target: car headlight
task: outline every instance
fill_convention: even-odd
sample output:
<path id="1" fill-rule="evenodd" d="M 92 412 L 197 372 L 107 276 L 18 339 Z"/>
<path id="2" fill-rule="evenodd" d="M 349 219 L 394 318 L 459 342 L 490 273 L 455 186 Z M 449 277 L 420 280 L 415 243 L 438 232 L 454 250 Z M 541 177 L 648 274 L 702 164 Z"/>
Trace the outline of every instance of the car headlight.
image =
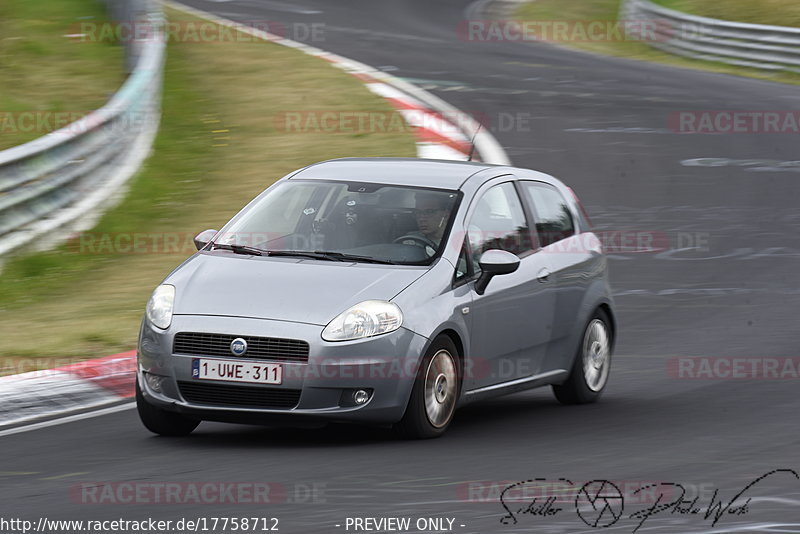
<path id="1" fill-rule="evenodd" d="M 155 326 L 161 329 L 167 329 L 171 324 L 175 294 L 175 286 L 163 284 L 158 286 L 153 292 L 147 304 L 146 311 L 147 319 Z"/>
<path id="2" fill-rule="evenodd" d="M 359 303 L 339 315 L 326 326 L 322 333 L 322 338 L 327 341 L 343 341 L 369 337 L 394 331 L 401 327 L 403 318 L 400 308 L 396 305 L 385 301 L 372 300 Z"/>

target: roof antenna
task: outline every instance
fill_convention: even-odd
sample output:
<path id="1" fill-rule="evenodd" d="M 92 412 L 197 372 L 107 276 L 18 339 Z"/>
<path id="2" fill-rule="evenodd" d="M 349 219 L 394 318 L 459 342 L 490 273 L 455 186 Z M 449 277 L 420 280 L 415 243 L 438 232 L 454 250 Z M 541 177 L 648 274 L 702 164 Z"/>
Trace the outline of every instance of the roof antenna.
<path id="1" fill-rule="evenodd" d="M 472 161 L 473 156 L 475 149 L 475 139 L 477 135 L 480 131 L 482 127 L 482 123 L 478 123 L 478 127 L 472 137 L 470 150 L 468 160 L 466 161 Z"/>

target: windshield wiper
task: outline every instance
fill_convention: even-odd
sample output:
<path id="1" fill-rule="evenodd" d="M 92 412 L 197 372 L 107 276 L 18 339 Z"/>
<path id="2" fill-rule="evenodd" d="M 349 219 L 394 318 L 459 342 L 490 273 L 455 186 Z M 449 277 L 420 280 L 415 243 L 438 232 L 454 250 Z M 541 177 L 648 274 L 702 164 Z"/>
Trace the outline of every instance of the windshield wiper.
<path id="1" fill-rule="evenodd" d="M 315 251 L 315 253 L 322 254 L 340 259 L 342 261 L 350 261 L 379 264 L 395 265 L 395 262 L 387 260 L 366 256 L 354 255 L 338 252 L 319 251 Z"/>
<path id="2" fill-rule="evenodd" d="M 283 256 L 287 257 L 291 256 L 304 257 L 321 260 L 349 262 L 347 261 L 393 265 L 396 263 L 389 261 L 367 256 L 352 255 L 339 252 L 325 251 L 301 251 L 279 250 L 271 250 L 265 252 L 270 256 Z"/>
<path id="3" fill-rule="evenodd" d="M 231 244 L 224 244 L 212 243 L 212 249 L 221 249 L 230 250 L 237 254 L 249 255 L 262 256 L 266 251 L 256 248 L 243 245 Z"/>
<path id="4" fill-rule="evenodd" d="M 391 265 L 396 265 L 396 263 L 391 261 L 367 256 L 353 255 L 340 252 L 328 251 L 306 251 L 284 250 L 264 250 L 244 245 L 212 243 L 212 250 L 219 249 L 230 250 L 237 254 L 261 256 L 290 257 L 303 257 L 313 259 L 330 261 L 351 262 L 358 262 Z"/>
<path id="5" fill-rule="evenodd" d="M 266 251 L 267 256 L 284 257 L 302 257 L 321 260 L 334 261 L 342 261 L 337 257 L 331 256 L 327 254 L 311 251 L 274 250 L 270 250 Z"/>

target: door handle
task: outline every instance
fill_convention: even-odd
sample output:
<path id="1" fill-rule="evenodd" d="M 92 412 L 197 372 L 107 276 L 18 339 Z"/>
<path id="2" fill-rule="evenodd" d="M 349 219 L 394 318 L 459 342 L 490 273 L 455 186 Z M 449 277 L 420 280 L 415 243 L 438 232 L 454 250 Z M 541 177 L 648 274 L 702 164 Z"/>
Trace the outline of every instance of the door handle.
<path id="1" fill-rule="evenodd" d="M 545 268 L 544 268 L 539 271 L 539 272 L 537 276 L 537 280 L 542 283 L 548 282 L 551 273 L 549 269 Z"/>

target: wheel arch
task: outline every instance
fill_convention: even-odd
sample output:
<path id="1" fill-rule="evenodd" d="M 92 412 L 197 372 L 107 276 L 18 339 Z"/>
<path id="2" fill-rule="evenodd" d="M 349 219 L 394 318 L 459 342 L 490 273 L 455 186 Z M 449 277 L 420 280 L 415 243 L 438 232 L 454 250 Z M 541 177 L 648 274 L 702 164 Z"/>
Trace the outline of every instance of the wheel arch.
<path id="1" fill-rule="evenodd" d="M 617 319 L 609 302 L 602 302 L 597 305 L 596 309 L 602 310 L 608 317 L 610 322 L 609 326 L 611 330 L 611 344 L 612 350 L 616 342 L 617 334 Z"/>
<path id="2" fill-rule="evenodd" d="M 458 363 L 460 367 L 460 389 L 459 396 L 463 393 L 465 376 L 466 360 L 466 346 L 462 334 L 455 329 L 449 326 L 444 326 L 430 337 L 424 349 L 423 356 L 426 354 L 435 340 L 441 337 L 446 337 L 450 339 L 456 348 Z M 420 362 L 423 360 L 420 357 Z"/>
<path id="3" fill-rule="evenodd" d="M 428 351 L 435 340 L 443 336 L 448 338 L 452 341 L 456 348 L 458 358 L 463 370 L 464 363 L 466 358 L 466 352 L 465 345 L 462 334 L 460 333 L 454 328 L 445 325 L 430 336 L 425 346 L 420 358 L 421 363 L 422 358 Z"/>

